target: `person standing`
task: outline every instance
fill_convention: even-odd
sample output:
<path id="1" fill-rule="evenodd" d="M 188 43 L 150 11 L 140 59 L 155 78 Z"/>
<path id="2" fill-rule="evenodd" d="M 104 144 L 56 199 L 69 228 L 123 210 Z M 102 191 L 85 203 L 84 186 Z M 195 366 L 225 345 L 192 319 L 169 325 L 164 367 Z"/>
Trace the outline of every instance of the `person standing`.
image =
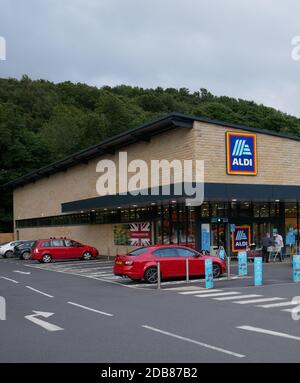
<path id="1" fill-rule="evenodd" d="M 282 249 L 284 246 L 283 239 L 281 235 L 277 233 L 275 235 L 275 245 L 278 251 L 279 259 L 280 262 L 282 262 L 283 257 L 282 253 Z"/>
<path id="2" fill-rule="evenodd" d="M 268 263 L 269 261 L 269 257 L 268 246 L 269 248 L 272 244 L 272 241 L 270 237 L 270 233 L 266 233 L 262 240 L 262 257 L 264 262 Z"/>

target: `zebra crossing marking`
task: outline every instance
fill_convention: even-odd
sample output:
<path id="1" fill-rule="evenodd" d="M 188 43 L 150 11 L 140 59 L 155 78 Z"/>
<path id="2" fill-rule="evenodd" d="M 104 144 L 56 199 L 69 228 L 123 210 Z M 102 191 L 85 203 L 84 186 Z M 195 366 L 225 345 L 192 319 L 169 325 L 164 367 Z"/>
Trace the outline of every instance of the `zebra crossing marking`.
<path id="1" fill-rule="evenodd" d="M 235 292 L 224 292 L 220 293 L 215 293 L 209 294 L 195 295 L 195 297 L 203 298 L 212 297 L 223 296 L 232 295 L 236 295 L 239 293 Z"/>
<path id="2" fill-rule="evenodd" d="M 207 289 L 201 289 L 203 290 L 198 290 L 188 291 L 180 292 L 179 294 L 185 295 L 200 294 L 205 293 L 203 294 L 207 293 L 211 293 L 224 291 L 220 289 L 216 289 L 208 291 Z"/>
<path id="3" fill-rule="evenodd" d="M 223 301 L 238 299 L 243 299 L 250 298 L 261 297 L 261 295 L 253 294 L 249 294 L 247 295 L 238 295 L 226 297 L 217 298 L 213 298 L 214 300 Z M 239 294 L 241 294 L 240 292 Z"/>
<path id="4" fill-rule="evenodd" d="M 239 304 L 252 304 L 257 303 L 268 302 L 275 301 L 284 300 L 284 298 L 275 297 L 271 297 L 271 298 L 252 299 L 251 300 L 241 301 L 234 302 L 234 303 Z"/>
<path id="5" fill-rule="evenodd" d="M 256 307 L 269 308 L 274 308 L 288 306 L 296 305 L 298 303 L 292 302 L 294 301 L 290 301 L 288 302 L 283 302 L 270 304 L 264 305 L 259 305 Z"/>

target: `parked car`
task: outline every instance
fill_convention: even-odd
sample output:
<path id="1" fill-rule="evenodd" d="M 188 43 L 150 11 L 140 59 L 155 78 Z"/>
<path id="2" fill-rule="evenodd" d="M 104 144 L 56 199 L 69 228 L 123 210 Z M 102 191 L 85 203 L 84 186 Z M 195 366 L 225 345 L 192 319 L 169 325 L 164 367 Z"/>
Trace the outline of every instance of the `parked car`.
<path id="1" fill-rule="evenodd" d="M 2 257 L 7 258 L 12 257 L 14 254 L 14 247 L 23 243 L 25 241 L 23 240 L 15 240 L 17 241 L 7 242 L 0 245 L 0 255 L 2 255 Z"/>
<path id="2" fill-rule="evenodd" d="M 39 239 L 31 250 L 31 260 L 37 260 L 42 263 L 49 263 L 53 260 L 64 259 L 78 259 L 89 260 L 98 256 L 99 254 L 98 250 L 93 247 L 85 245 L 71 239 L 63 238 L 52 238 L 48 239 Z"/>
<path id="3" fill-rule="evenodd" d="M 29 240 L 15 246 L 14 249 L 14 255 L 19 258 L 25 260 L 29 260 L 31 257 L 31 250 L 34 245 L 35 247 L 36 241 L 37 240 Z"/>
<path id="4" fill-rule="evenodd" d="M 213 263 L 213 270 L 214 278 L 217 278 L 226 272 L 226 262 L 218 257 L 205 255 L 185 246 L 167 245 L 158 246 L 142 247 L 130 252 L 126 255 L 118 255 L 115 257 L 114 274 L 118 276 L 126 276 L 136 281 L 143 280 L 149 283 L 157 283 L 157 262 L 160 261 L 161 278 L 164 279 L 186 276 L 186 258 L 189 258 L 189 276 L 205 276 L 205 259 L 211 259 Z"/>

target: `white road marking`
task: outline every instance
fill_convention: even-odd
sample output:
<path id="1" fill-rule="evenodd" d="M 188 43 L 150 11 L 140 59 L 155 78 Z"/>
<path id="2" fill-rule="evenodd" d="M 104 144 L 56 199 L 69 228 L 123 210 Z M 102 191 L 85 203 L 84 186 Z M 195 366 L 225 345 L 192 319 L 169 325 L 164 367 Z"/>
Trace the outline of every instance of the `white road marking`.
<path id="1" fill-rule="evenodd" d="M 70 302 L 66 302 L 69 304 L 86 310 L 98 313 L 104 315 L 112 317 L 114 315 L 106 312 L 101 311 L 85 306 L 72 302 L 68 301 Z"/>
<path id="2" fill-rule="evenodd" d="M 259 328 L 251 326 L 239 326 L 238 329 L 260 333 L 268 335 L 271 335 L 284 338 L 291 339 L 295 340 L 300 341 L 300 337 L 295 336 L 284 333 L 272 331 L 270 330 Z"/>
<path id="3" fill-rule="evenodd" d="M 274 297 L 271 298 L 267 298 L 255 299 L 243 301 L 238 301 L 233 303 L 240 304 L 252 304 L 266 302 L 278 301 L 281 300 L 281 301 L 285 299 L 284 298 Z"/>
<path id="4" fill-rule="evenodd" d="M 195 295 L 195 297 L 203 298 L 212 297 L 224 296 L 231 295 L 236 295 L 239 293 L 235 292 L 225 292 L 221 293 L 217 293 L 209 294 Z"/>
<path id="5" fill-rule="evenodd" d="M 224 291 L 219 289 L 211 290 L 203 289 L 201 290 L 197 290 L 181 292 L 179 294 L 185 295 L 200 294 L 211 293 Z"/>
<path id="6" fill-rule="evenodd" d="M 290 301 L 288 302 L 283 302 L 271 304 L 263 305 L 258 305 L 258 307 L 267 308 L 272 308 L 288 306 L 296 305 L 298 303 L 292 302 L 294 301 Z"/>
<path id="7" fill-rule="evenodd" d="M 1 276 L 0 278 L 14 283 L 18 284 L 19 282 L 13 279 Z"/>
<path id="8" fill-rule="evenodd" d="M 213 298 L 214 300 L 223 301 L 238 299 L 252 298 L 256 297 L 260 297 L 262 295 L 253 294 L 249 294 L 247 295 L 240 295 L 225 297 L 217 298 Z M 242 293 L 237 293 L 240 294 Z"/>
<path id="9" fill-rule="evenodd" d="M 53 315 L 54 315 L 54 313 L 38 311 L 32 311 L 36 314 L 33 314 L 25 316 L 26 319 L 34 323 L 47 330 L 52 332 L 54 331 L 58 331 L 63 330 L 63 328 L 45 321 L 37 318 L 37 316 L 41 316 L 45 318 L 47 318 Z"/>
<path id="10" fill-rule="evenodd" d="M 181 340 L 191 343 L 216 351 L 233 356 L 240 358 L 244 358 L 246 356 L 244 355 L 240 354 L 221 348 L 214 346 L 201 342 L 185 337 L 172 333 L 165 331 L 146 325 L 142 325 L 143 328 L 159 333 L 165 335 Z"/>
<path id="11" fill-rule="evenodd" d="M 15 270 L 12 272 L 26 275 L 30 275 L 31 273 L 32 272 L 27 272 L 16 270 Z"/>
<path id="12" fill-rule="evenodd" d="M 51 295 L 43 292 L 34 288 L 30 286 L 26 286 L 26 288 L 27 288 L 42 295 L 46 296 L 50 298 L 54 298 L 55 297 Z"/>

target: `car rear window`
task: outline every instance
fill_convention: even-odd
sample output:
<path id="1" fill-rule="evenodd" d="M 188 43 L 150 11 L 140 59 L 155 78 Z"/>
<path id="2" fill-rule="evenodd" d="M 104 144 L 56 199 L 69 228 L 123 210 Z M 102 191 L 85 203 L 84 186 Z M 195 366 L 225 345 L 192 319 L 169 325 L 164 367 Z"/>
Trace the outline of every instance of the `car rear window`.
<path id="1" fill-rule="evenodd" d="M 128 252 L 128 256 L 138 256 L 144 253 L 150 249 L 146 247 L 141 247 L 143 248 L 139 248 L 130 252 L 129 254 Z"/>

